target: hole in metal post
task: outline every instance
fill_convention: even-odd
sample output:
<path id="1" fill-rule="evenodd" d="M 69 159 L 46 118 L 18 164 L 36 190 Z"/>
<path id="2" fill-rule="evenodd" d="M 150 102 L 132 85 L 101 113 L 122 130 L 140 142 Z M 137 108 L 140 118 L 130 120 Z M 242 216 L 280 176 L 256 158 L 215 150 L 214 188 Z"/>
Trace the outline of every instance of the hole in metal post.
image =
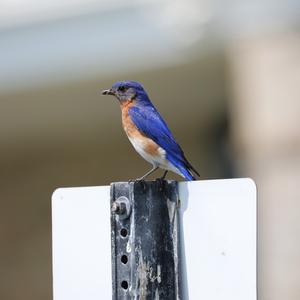
<path id="1" fill-rule="evenodd" d="M 128 282 L 124 280 L 124 281 L 121 282 L 121 287 L 126 290 L 128 289 Z"/>
<path id="2" fill-rule="evenodd" d="M 122 255 L 121 257 L 121 261 L 123 264 L 127 264 L 128 260 L 128 259 L 127 255 Z"/>
<path id="3" fill-rule="evenodd" d="M 127 229 L 126 228 L 122 228 L 120 231 L 120 233 L 122 237 L 126 237 L 128 233 Z"/>

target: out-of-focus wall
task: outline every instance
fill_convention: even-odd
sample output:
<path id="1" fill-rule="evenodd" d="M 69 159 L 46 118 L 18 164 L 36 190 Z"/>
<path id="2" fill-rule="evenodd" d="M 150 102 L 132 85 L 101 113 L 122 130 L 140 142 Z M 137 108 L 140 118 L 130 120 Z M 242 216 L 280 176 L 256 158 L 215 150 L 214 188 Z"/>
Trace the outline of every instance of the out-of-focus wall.
<path id="1" fill-rule="evenodd" d="M 300 32 L 291 29 L 280 32 L 275 32 L 271 34 L 238 40 L 229 48 L 228 55 L 231 74 L 232 101 L 230 105 L 231 119 L 231 128 L 235 150 L 235 159 L 238 164 L 240 174 L 247 174 L 256 180 L 258 187 L 258 213 L 259 237 L 258 242 L 259 260 L 258 264 L 259 288 L 259 299 L 300 299 L 300 275 L 299 271 L 300 263 L 300 193 L 299 189 L 300 175 Z"/>

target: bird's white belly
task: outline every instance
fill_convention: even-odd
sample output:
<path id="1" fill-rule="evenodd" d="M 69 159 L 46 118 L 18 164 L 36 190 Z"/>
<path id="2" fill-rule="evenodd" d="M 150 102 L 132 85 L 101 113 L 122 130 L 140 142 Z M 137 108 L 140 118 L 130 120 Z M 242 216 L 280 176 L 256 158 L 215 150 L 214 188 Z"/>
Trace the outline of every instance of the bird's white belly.
<path id="1" fill-rule="evenodd" d="M 129 139 L 131 143 L 135 149 L 143 158 L 154 166 L 155 166 L 159 167 L 163 169 L 172 171 L 180 175 L 182 175 L 178 169 L 166 159 L 166 152 L 163 148 L 159 147 L 156 155 L 153 155 L 145 151 L 146 147 L 145 145 L 145 141 L 138 138 L 130 137 L 128 136 Z"/>

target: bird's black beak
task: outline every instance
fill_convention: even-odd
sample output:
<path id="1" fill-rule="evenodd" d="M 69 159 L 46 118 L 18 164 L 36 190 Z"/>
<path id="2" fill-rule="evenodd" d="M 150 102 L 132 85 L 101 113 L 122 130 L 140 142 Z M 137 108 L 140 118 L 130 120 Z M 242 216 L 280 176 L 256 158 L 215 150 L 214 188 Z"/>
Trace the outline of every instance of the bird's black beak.
<path id="1" fill-rule="evenodd" d="M 115 95 L 115 92 L 111 89 L 106 89 L 108 90 L 104 90 L 102 91 L 102 95 Z"/>

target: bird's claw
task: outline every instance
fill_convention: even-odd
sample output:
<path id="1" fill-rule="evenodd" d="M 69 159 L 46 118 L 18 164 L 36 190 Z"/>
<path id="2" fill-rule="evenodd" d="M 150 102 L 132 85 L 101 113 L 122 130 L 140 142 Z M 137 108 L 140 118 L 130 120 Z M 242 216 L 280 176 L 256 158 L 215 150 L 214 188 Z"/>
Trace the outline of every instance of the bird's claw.
<path id="1" fill-rule="evenodd" d="M 139 183 L 144 191 L 145 189 L 146 191 L 146 184 L 144 179 L 142 178 L 138 178 L 136 179 L 131 179 L 127 182 L 130 183 Z"/>
<path id="2" fill-rule="evenodd" d="M 165 179 L 160 177 L 161 178 L 157 178 L 156 181 L 157 182 L 159 191 L 162 191 L 164 189 L 166 182 L 166 180 Z"/>

